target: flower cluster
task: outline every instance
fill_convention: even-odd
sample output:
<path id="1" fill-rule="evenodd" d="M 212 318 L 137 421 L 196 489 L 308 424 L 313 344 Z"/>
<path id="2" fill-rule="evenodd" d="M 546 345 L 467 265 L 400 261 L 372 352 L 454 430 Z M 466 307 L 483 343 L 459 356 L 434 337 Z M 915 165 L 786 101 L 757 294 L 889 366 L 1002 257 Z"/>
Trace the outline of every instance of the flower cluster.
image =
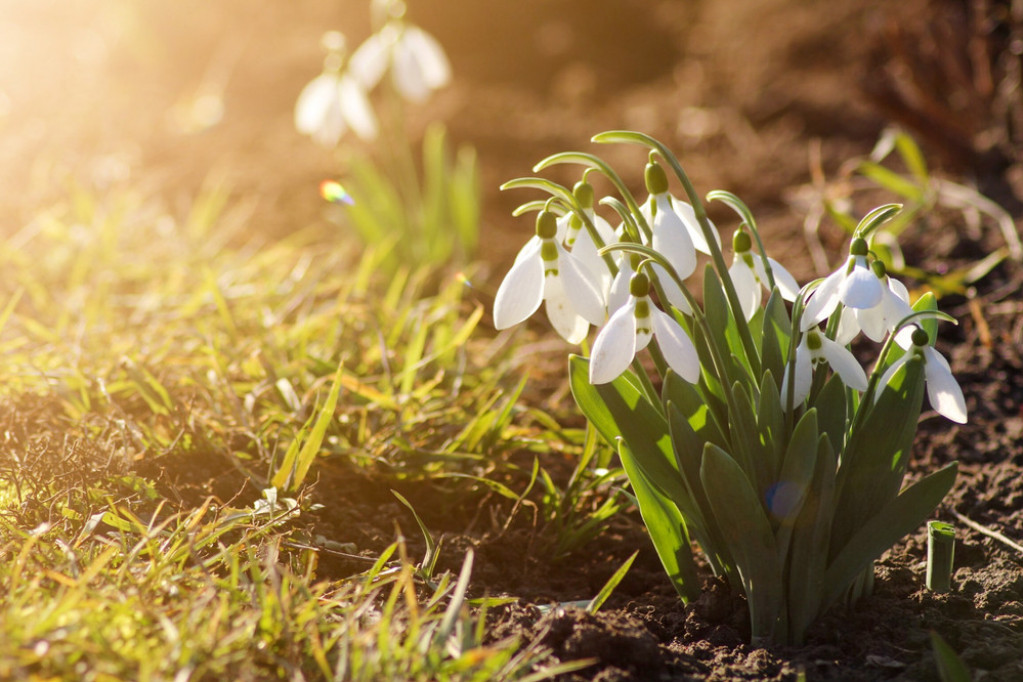
<path id="1" fill-rule="evenodd" d="M 536 232 L 519 253 L 497 293 L 494 309 L 495 327 L 503 330 L 524 321 L 544 303 L 551 326 L 570 343 L 579 344 L 587 338 L 590 325 L 602 327 L 595 339 L 589 367 L 591 383 L 609 383 L 628 369 L 636 354 L 653 340 L 666 366 L 691 383 L 699 382 L 700 364 L 687 328 L 692 324 L 693 307 L 684 282 L 697 270 L 698 255 L 720 250 L 721 239 L 713 222 L 698 217 L 693 205 L 671 195 L 665 170 L 653 153 L 644 173 L 648 197 L 641 203 L 607 202 L 621 209 L 617 230 L 594 210 L 594 189 L 585 176 L 570 192 L 557 192 L 538 214 Z M 732 235 L 733 259 L 726 272 L 744 319 L 748 322 L 763 308 L 764 295 L 776 290 L 782 300 L 804 304 L 792 370 L 785 373 L 781 394 L 787 396 L 791 376 L 793 405 L 801 404 L 811 392 L 815 368 L 831 367 L 847 387 L 863 393 L 868 387 L 867 374 L 847 347 L 860 332 L 876 343 L 898 331 L 902 322 L 914 314 L 907 287 L 887 274 L 884 263 L 871 255 L 865 237 L 855 237 L 842 267 L 802 294 L 794 277 L 775 259 L 753 250 L 752 221 L 742 223 Z M 943 358 L 926 341 L 916 352 L 924 357 L 929 397 L 933 408 L 955 422 L 966 421 L 965 401 Z M 912 333 L 897 336 L 900 347 L 910 351 Z M 658 292 L 663 311 L 648 294 L 652 285 Z M 819 327 L 826 322 L 831 334 Z"/>
<path id="2" fill-rule="evenodd" d="M 925 393 L 933 409 L 955 422 L 966 422 L 966 403 L 945 359 L 933 348 L 938 320 L 953 320 L 938 310 L 932 293 L 914 300 L 869 248 L 872 234 L 900 208 L 889 204 L 867 214 L 857 227 L 846 258 L 834 273 L 800 288 L 794 277 L 766 252 L 750 210 L 730 192 L 711 192 L 706 199 L 725 203 L 741 218 L 732 235 L 732 264 L 727 266 L 720 237 L 677 159 L 663 144 L 641 133 L 622 131 L 599 134 L 593 141 L 641 144 L 650 150 L 644 177 L 648 196 L 639 203 L 612 168 L 595 155 L 569 151 L 542 160 L 534 170 L 566 162 L 587 167 L 572 190 L 542 178 L 518 178 L 504 187 L 543 189 L 550 198 L 525 204 L 518 212 L 537 210 L 536 230 L 499 287 L 494 306 L 494 326 L 504 330 L 529 318 L 543 303 L 553 328 L 570 343 L 585 345 L 592 325 L 598 329 L 588 357 L 571 356 L 568 371 L 573 397 L 591 424 L 616 450 L 662 563 L 683 600 L 695 599 L 699 587 L 689 543 L 697 542 L 713 572 L 748 599 L 752 642 L 800 642 L 813 621 L 835 602 L 850 603 L 870 590 L 874 562 L 884 550 L 921 524 L 947 493 L 956 476 L 955 463 L 901 488 Z M 873 368 L 867 373 L 849 346 L 859 335 L 882 344 Z M 709 258 L 699 302 L 687 284 L 703 258 Z M 589 176 L 601 174 L 617 192 L 597 202 Z M 669 193 L 668 166 L 685 190 L 685 201 Z M 617 227 L 596 212 L 597 205 L 614 211 Z M 651 363 L 635 359 L 642 349 L 650 350 Z"/>
<path id="3" fill-rule="evenodd" d="M 373 141 L 378 135 L 378 125 L 368 95 L 389 73 L 394 90 L 407 101 L 421 102 L 433 91 L 446 85 L 451 79 L 450 64 L 440 44 L 426 31 L 405 21 L 405 4 L 400 0 L 372 0 L 371 9 L 379 29 L 359 46 L 346 61 L 345 41 L 343 35 L 335 31 L 326 33 L 322 42 L 327 52 L 322 73 L 305 86 L 298 98 L 294 113 L 295 128 L 300 132 L 309 135 L 319 144 L 334 148 L 348 128 L 364 141 Z"/>

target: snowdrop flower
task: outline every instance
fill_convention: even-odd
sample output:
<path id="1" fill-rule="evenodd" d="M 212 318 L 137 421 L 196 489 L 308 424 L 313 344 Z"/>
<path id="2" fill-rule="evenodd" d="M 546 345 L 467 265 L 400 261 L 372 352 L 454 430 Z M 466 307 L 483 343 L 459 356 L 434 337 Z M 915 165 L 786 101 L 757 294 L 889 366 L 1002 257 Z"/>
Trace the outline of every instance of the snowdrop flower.
<path id="1" fill-rule="evenodd" d="M 826 363 L 838 374 L 847 387 L 862 391 L 866 390 L 869 385 L 864 371 L 850 351 L 835 341 L 826 337 L 816 326 L 803 332 L 795 357 L 793 393 L 793 405 L 798 405 L 806 398 L 810 391 L 814 366 Z M 783 405 L 787 400 L 790 371 L 786 368 L 781 390 Z"/>
<path id="2" fill-rule="evenodd" d="M 880 380 L 880 386 L 886 386 L 899 368 L 913 357 L 922 357 L 924 364 L 924 375 L 928 398 L 933 409 L 953 422 L 963 424 L 967 422 L 965 399 L 960 387 L 952 374 L 948 361 L 935 349 L 930 345 L 927 332 L 920 327 L 905 329 L 896 336 L 896 340 L 907 352 L 892 363 Z M 881 397 L 880 389 L 875 396 L 875 401 Z"/>
<path id="3" fill-rule="evenodd" d="M 525 320 L 537 310 L 542 302 L 546 301 L 546 313 L 554 329 L 570 343 L 579 343 L 585 338 L 590 324 L 601 325 L 605 318 L 604 299 L 595 276 L 564 248 L 557 237 L 557 219 L 553 213 L 541 211 L 537 219 L 536 234 L 521 250 L 498 290 L 494 306 L 494 324 L 497 329 L 506 329 Z"/>
<path id="4" fill-rule="evenodd" d="M 294 125 L 300 133 L 309 135 L 318 143 L 327 147 L 335 146 L 349 127 L 363 140 L 370 141 L 377 136 L 377 123 L 365 91 L 355 78 L 341 71 L 342 55 L 344 40 L 339 32 L 327 32 L 323 41 L 329 52 L 324 64 L 324 71 L 304 87 L 297 100 L 294 112 Z"/>
<path id="5" fill-rule="evenodd" d="M 741 229 L 736 231 L 733 237 L 733 262 L 728 271 L 735 288 L 744 315 L 747 320 L 752 318 L 762 299 L 762 289 L 770 289 L 769 280 L 762 258 L 752 253 L 752 241 L 748 233 Z M 772 258 L 768 257 L 775 284 L 786 301 L 794 301 L 799 293 L 799 286 L 795 279 L 782 265 Z"/>
<path id="6" fill-rule="evenodd" d="M 900 321 L 914 312 L 909 303 L 909 293 L 904 284 L 888 276 L 884 264 L 880 261 L 874 261 L 871 265 L 871 270 L 881 284 L 881 298 L 878 304 L 869 308 L 843 308 L 836 337 L 837 341 L 843 345 L 850 342 L 860 330 L 874 342 L 881 342 L 887 334 L 895 329 Z"/>
<path id="7" fill-rule="evenodd" d="M 696 348 L 686 333 L 672 317 L 654 306 L 649 297 L 649 281 L 646 275 L 640 273 L 633 276 L 630 285 L 630 296 L 626 304 L 615 312 L 595 340 L 589 366 L 589 376 L 591 384 L 601 384 L 611 381 L 626 371 L 638 351 L 646 347 L 652 338 L 656 338 L 659 347 L 669 367 L 685 380 L 695 384 L 700 378 L 700 365 Z"/>
<path id="8" fill-rule="evenodd" d="M 574 212 L 569 212 L 560 218 L 558 224 L 559 230 L 558 234 L 563 243 L 586 267 L 599 276 L 601 291 L 607 291 L 611 285 L 612 275 L 603 257 L 597 253 L 600 247 L 616 243 L 618 239 L 614 230 L 604 218 L 596 214 L 594 207 L 594 194 L 592 185 L 584 180 L 576 183 L 573 193 L 587 219 L 593 224 L 602 244 L 598 245 L 581 217 Z"/>
<path id="9" fill-rule="evenodd" d="M 807 303 L 803 317 L 804 330 L 820 322 L 832 314 L 840 302 L 847 308 L 860 309 L 871 309 L 880 304 L 883 296 L 883 285 L 871 269 L 867 260 L 868 247 L 866 241 L 861 238 L 854 238 L 850 247 L 850 254 L 843 266 L 827 277 L 813 293 Z"/>
<path id="10" fill-rule="evenodd" d="M 386 24 L 376 33 L 368 38 L 353 54 L 349 62 L 349 69 L 367 91 L 378 85 L 386 70 L 390 70 L 395 89 L 407 100 L 418 102 L 423 100 L 434 90 L 446 85 L 451 80 L 451 67 L 443 49 L 435 38 L 420 28 L 403 21 L 405 6 L 401 0 L 384 0 L 374 3 L 388 19 Z"/>

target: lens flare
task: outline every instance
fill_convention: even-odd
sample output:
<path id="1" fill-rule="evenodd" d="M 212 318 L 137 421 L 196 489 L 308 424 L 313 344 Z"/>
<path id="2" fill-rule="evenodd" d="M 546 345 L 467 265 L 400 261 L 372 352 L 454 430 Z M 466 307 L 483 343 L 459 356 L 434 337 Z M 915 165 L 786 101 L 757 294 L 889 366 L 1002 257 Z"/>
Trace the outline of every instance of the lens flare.
<path id="1" fill-rule="evenodd" d="M 354 205 L 354 200 L 340 183 L 334 180 L 328 179 L 320 182 L 320 195 L 328 202 L 349 205 Z"/>

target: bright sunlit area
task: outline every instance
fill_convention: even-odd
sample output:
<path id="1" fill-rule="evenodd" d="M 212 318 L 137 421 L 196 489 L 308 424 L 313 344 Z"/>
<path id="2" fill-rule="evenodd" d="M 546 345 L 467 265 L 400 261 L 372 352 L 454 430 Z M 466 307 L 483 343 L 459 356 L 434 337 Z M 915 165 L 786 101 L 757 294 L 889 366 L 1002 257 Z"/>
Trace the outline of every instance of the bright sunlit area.
<path id="1" fill-rule="evenodd" d="M 1023 254 L 1019 227 L 1023 209 L 1023 3 L 1013 0 L 692 0 L 263 0 L 0 0 L 0 678 L 7 680 L 363 680 L 368 681 L 915 680 L 1022 679 L 1023 565 Z"/>

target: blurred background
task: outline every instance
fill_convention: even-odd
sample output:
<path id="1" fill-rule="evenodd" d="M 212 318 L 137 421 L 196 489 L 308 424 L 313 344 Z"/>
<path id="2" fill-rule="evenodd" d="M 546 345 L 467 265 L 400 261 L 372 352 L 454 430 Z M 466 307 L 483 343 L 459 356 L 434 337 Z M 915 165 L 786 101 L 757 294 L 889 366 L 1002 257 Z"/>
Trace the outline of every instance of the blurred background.
<path id="1" fill-rule="evenodd" d="M 801 220 L 800 187 L 811 183 L 815 167 L 831 175 L 845 157 L 868 152 L 886 125 L 900 122 L 921 142 L 931 162 L 972 183 L 1017 214 L 1023 190 L 1019 158 L 1023 113 L 1019 88 L 1023 32 L 1023 4 L 1017 0 L 909 0 L 897 4 L 871 0 L 516 0 L 409 0 L 408 18 L 435 35 L 450 55 L 455 81 L 415 112 L 408 124 L 413 139 L 429 120 L 444 120 L 454 141 L 477 147 L 484 195 L 482 258 L 507 259 L 532 227 L 508 214 L 525 196 L 498 193 L 496 187 L 550 153 L 589 146 L 590 135 L 613 128 L 640 129 L 664 140 L 679 152 L 700 189 L 726 188 L 741 195 L 768 225 Z M 347 138 L 339 151 L 319 148 L 293 130 L 292 112 L 299 91 L 323 66 L 322 33 L 341 30 L 354 46 L 371 33 L 367 3 L 353 0 L 217 0 L 72 0 L 0 0 L 0 231 L 12 234 L 43 205 L 75 182 L 98 190 L 127 181 L 186 204 L 204 183 L 219 182 L 255 202 L 250 228 L 258 233 L 284 234 L 320 219 L 323 207 L 316 185 L 343 166 Z M 606 151 L 611 161 L 633 158 L 639 183 L 642 158 L 618 149 Z"/>

